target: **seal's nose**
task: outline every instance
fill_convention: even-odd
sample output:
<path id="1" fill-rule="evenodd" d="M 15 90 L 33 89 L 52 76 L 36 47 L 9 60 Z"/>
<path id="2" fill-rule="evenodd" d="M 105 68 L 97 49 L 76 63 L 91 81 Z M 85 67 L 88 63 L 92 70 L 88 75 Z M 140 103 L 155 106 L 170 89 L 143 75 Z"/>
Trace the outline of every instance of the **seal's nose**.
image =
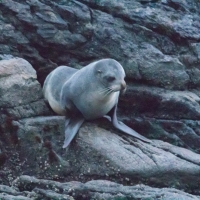
<path id="1" fill-rule="evenodd" d="M 126 88 L 126 82 L 123 80 L 121 84 L 121 90 L 125 90 Z"/>

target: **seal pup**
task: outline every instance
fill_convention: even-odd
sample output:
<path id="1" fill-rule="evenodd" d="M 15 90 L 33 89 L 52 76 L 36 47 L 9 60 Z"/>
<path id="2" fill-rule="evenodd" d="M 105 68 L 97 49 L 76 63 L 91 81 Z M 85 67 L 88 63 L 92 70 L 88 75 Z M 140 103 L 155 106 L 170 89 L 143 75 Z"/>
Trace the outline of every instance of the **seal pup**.
<path id="1" fill-rule="evenodd" d="M 66 116 L 65 127 L 65 139 L 63 148 L 67 147 L 75 136 L 83 122 L 86 120 L 91 120 L 104 117 L 110 120 L 115 127 L 123 132 L 143 141 L 150 143 L 151 141 L 138 133 L 126 125 L 122 122 L 117 120 L 117 114 L 116 116 L 118 100 L 120 92 L 124 92 L 126 90 L 125 73 L 123 68 L 120 63 L 113 59 L 101 59 L 86 66 L 79 70 L 66 66 L 61 66 L 52 71 L 47 77 L 44 83 L 43 90 L 44 96 L 53 110 L 58 114 Z"/>

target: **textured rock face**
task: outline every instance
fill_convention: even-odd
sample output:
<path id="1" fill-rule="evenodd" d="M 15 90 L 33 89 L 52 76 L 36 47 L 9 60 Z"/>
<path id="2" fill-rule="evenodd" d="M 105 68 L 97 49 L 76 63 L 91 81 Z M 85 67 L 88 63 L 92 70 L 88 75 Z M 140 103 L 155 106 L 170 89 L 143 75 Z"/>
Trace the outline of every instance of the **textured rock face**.
<path id="1" fill-rule="evenodd" d="M 22 176 L 12 182 L 15 188 L 5 187 L 0 187 L 0 192 L 8 192 L 12 195 L 6 195 L 11 196 L 16 199 L 20 199 L 18 195 L 22 194 L 29 197 L 20 198 L 23 199 L 64 199 L 68 200 L 79 199 L 93 199 L 100 200 L 104 199 L 107 200 L 111 199 L 115 200 L 120 199 L 139 199 L 143 200 L 147 199 L 160 199 L 167 200 L 171 199 L 176 200 L 184 199 L 191 200 L 196 200 L 200 198 L 194 196 L 175 189 L 171 189 L 163 188 L 164 189 L 153 188 L 143 185 L 129 186 L 125 186 L 115 183 L 109 181 L 97 180 L 90 181 L 84 184 L 79 182 L 58 183 L 58 182 L 46 180 L 40 180 L 33 177 L 27 176 Z"/>
<path id="2" fill-rule="evenodd" d="M 1 111 L 7 112 L 13 118 L 23 118 L 41 115 L 48 111 L 44 102 L 41 90 L 41 87 L 37 80 L 36 72 L 28 62 L 23 59 L 19 58 L 13 58 L 6 60 L 1 60 L 0 63 L 0 103 Z"/>
<path id="3" fill-rule="evenodd" d="M 89 181 L 93 179 L 106 179 L 126 185 L 131 185 L 141 183 L 159 187 L 176 187 L 198 196 L 200 192 L 198 187 L 200 167 L 199 146 L 200 138 L 199 125 L 200 109 L 199 105 L 200 99 L 200 67 L 200 1 L 162 0 L 113 1 L 105 0 L 97 1 L 82 0 L 78 1 L 18 0 L 0 0 L 0 118 L 0 184 L 11 184 L 16 177 L 22 174 L 32 175 L 46 179 L 55 179 L 61 181 Z M 39 82 L 42 84 L 47 74 L 54 68 L 61 64 L 79 68 L 97 59 L 107 57 L 114 58 L 122 64 L 126 71 L 128 87 L 125 95 L 120 97 L 118 117 L 141 134 L 153 140 L 151 145 L 143 143 L 116 131 L 108 122 L 99 120 L 91 123 L 85 123 L 80 130 L 76 139 L 67 150 L 62 150 L 64 122 L 63 117 L 44 115 L 54 115 L 48 108 L 43 99 Z M 55 195 L 60 198 L 76 198 L 76 195 L 60 196 L 52 191 L 46 192 L 46 188 L 32 189 L 30 194 L 36 195 L 36 199 L 42 197 L 51 199 Z M 104 196 L 105 188 L 85 197 L 100 199 L 130 198 L 123 190 L 121 196 L 115 196 L 110 192 Z M 174 193 L 180 196 L 176 198 L 195 199 L 199 198 L 180 192 L 166 189 L 163 194 L 159 189 L 159 195 L 176 199 Z M 31 198 L 16 191 L 8 192 L 9 188 L 3 198 L 11 199 L 10 195 L 16 195 L 18 199 L 26 199 Z M 145 192 L 144 196 L 154 199 L 158 189 L 144 187 Z M 135 196 L 134 188 L 130 188 L 134 198 L 146 198 L 141 195 Z M 27 194 L 27 190 L 20 186 L 20 190 Z M 149 196 L 148 190 L 154 191 Z M 100 184 L 87 182 L 86 184 Z"/>
<path id="4" fill-rule="evenodd" d="M 21 58 L 14 58 L 11 56 L 0 56 L 4 60 L 0 60 L 0 167 L 1 181 L 4 182 L 6 176 L 7 181 L 11 181 L 13 178 L 10 174 L 15 174 L 15 170 L 19 171 L 18 170 L 22 164 L 22 159 L 27 159 L 24 157 L 20 159 L 18 156 L 18 152 L 15 147 L 19 143 L 19 139 L 17 134 L 18 126 L 13 120 L 17 120 L 31 117 L 35 117 L 41 115 L 46 115 L 51 113 L 45 103 L 42 94 L 41 87 L 39 83 L 36 79 L 36 72 L 30 64 L 30 63 L 25 60 Z"/>
<path id="5" fill-rule="evenodd" d="M 95 59 L 107 57 L 111 57 L 120 61 L 127 70 L 128 76 L 137 80 L 141 80 L 153 85 L 175 89 L 184 89 L 191 85 L 199 85 L 199 81 L 197 77 L 199 61 L 199 40 L 200 36 L 199 13 L 199 2 L 165 1 L 136 1 L 134 2 L 126 0 L 118 2 L 105 0 L 97 1 L 58 1 L 54 2 L 42 0 L 30 0 L 25 2 L 21 0 L 1 0 L 0 7 L 2 11 L 1 26 L 2 31 L 1 40 L 4 41 L 0 49 L 0 53 L 17 55 L 28 59 L 39 72 L 39 79 L 43 82 L 45 74 L 52 68 L 60 64 L 68 64 L 72 66 L 79 64 L 83 65 L 88 63 Z M 172 72 L 176 69 L 176 73 Z"/>
<path id="6" fill-rule="evenodd" d="M 186 193 L 175 189 L 162 188 L 164 189 L 153 188 L 143 185 L 129 186 L 125 186 L 115 183 L 109 181 L 101 180 L 95 180 L 84 183 L 77 182 L 59 183 L 54 181 L 39 179 L 34 178 L 36 177 L 25 176 L 21 176 L 15 180 L 14 180 L 11 187 L 0 185 L 0 197 L 7 200 L 11 200 L 13 199 L 20 200 L 43 199 L 64 199 L 68 200 L 81 199 L 109 200 L 111 199 L 115 200 L 122 199 L 139 199 L 143 200 L 147 199 L 160 199 L 167 200 L 171 199 L 176 200 L 184 199 L 191 200 L 196 200 L 200 199 L 200 198 Z"/>
<path id="7" fill-rule="evenodd" d="M 49 178 L 48 177 L 67 180 L 71 180 L 70 176 L 77 180 L 91 179 L 93 177 L 105 177 L 122 182 L 128 182 L 135 184 L 139 179 L 143 179 L 147 183 L 152 181 L 156 184 L 166 186 L 172 183 L 178 182 L 180 187 L 186 187 L 182 181 L 186 179 L 191 181 L 190 185 L 195 187 L 200 178 L 194 176 L 199 173 L 200 169 L 199 163 L 200 159 L 199 155 L 183 148 L 177 147 L 161 141 L 153 141 L 151 145 L 139 141 L 135 142 L 133 138 L 128 138 L 123 135 L 118 136 L 113 132 L 107 131 L 99 126 L 105 126 L 105 121 L 97 125 L 90 123 L 86 123 L 80 130 L 78 136 L 66 152 L 62 150 L 62 145 L 64 138 L 63 130 L 64 128 L 64 117 L 39 117 L 34 119 L 25 119 L 19 121 L 17 134 L 20 142 L 20 157 L 27 158 L 29 154 L 35 159 L 28 161 L 24 166 L 22 171 L 26 174 L 35 174 L 39 173 L 41 177 Z M 178 175 L 175 178 L 171 175 L 175 173 Z"/>

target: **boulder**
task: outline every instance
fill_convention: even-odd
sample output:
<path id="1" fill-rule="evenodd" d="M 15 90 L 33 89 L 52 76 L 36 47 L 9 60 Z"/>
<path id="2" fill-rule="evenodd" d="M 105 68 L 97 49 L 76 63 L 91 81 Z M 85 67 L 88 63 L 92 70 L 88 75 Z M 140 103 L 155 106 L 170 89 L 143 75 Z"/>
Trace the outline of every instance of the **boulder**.
<path id="1" fill-rule="evenodd" d="M 74 141 L 70 145 L 67 150 L 63 150 L 62 146 L 64 139 L 64 117 L 38 117 L 27 119 L 19 120 L 17 133 L 19 142 L 19 157 L 27 160 L 21 170 L 26 174 L 37 174 L 38 177 L 65 180 L 90 180 L 94 177 L 102 177 L 124 183 L 132 184 L 136 184 L 141 181 L 159 186 L 168 187 L 175 186 L 179 188 L 186 188 L 185 181 L 191 188 L 195 188 L 199 180 L 197 175 L 200 170 L 200 155 L 184 148 L 178 147 L 159 140 L 152 140 L 151 145 L 137 140 L 122 133 L 116 134 L 117 131 L 112 129 L 109 124 L 104 120 L 100 123 L 85 123 L 80 130 L 78 135 Z M 34 159 L 28 160 L 27 158 L 31 156 Z M 105 130 L 109 128 L 111 130 Z"/>
<path id="2" fill-rule="evenodd" d="M 14 179 L 23 174 L 45 179 L 53 179 L 61 182 L 72 181 L 87 182 L 93 179 L 103 179 L 103 185 L 106 180 L 120 183 L 124 187 L 142 183 L 154 187 L 175 187 L 199 196 L 198 182 L 199 166 L 199 115 L 200 81 L 199 77 L 200 51 L 199 43 L 200 35 L 200 1 L 183 0 L 139 0 L 132 2 L 127 0 L 117 1 L 103 0 L 99 1 L 81 0 L 59 1 L 37 0 L 0 0 L 0 7 L 0 95 L 0 185 L 11 185 Z M 104 120 L 84 123 L 77 136 L 67 150 L 61 149 L 64 138 L 64 118 L 55 115 L 45 103 L 42 95 L 41 86 L 47 74 L 59 65 L 66 65 L 79 69 L 95 60 L 107 57 L 114 58 L 122 64 L 127 74 L 127 94 L 120 97 L 118 113 L 118 118 L 123 121 L 139 133 L 151 139 L 153 143 L 149 144 L 138 141 L 114 129 L 110 123 Z M 55 191 L 38 187 L 29 191 L 22 189 L 23 193 L 5 193 L 3 198 L 12 199 L 14 194 L 17 198 L 41 198 L 76 198 L 76 195 L 63 196 Z M 199 198 L 171 189 L 162 189 L 160 199 L 168 196 L 175 200 L 175 192 L 179 199 Z M 86 197 L 99 199 L 106 198 L 129 198 L 124 193 L 115 195 L 101 191 L 105 188 L 93 196 L 87 193 Z M 144 186 L 144 196 L 154 199 L 158 190 L 151 189 L 153 197 L 148 194 L 148 186 Z M 141 195 L 137 198 L 146 198 Z"/>
<path id="3" fill-rule="evenodd" d="M 11 58 L 6 60 L 7 59 L 0 60 L 0 102 L 1 114 L 6 113 L 13 118 L 24 118 L 33 116 L 37 116 L 43 114 L 48 113 L 48 110 L 44 102 L 40 84 L 37 80 L 36 72 L 33 68 L 30 63 L 25 60 L 21 58 Z"/>
<path id="4" fill-rule="evenodd" d="M 13 182 L 13 186 L 23 192 L 30 197 L 44 199 L 65 199 L 69 200 L 78 199 L 93 199 L 100 200 L 102 199 L 107 200 L 114 199 L 112 200 L 123 199 L 139 199 L 143 200 L 148 199 L 158 199 L 162 198 L 163 200 L 167 200 L 171 199 L 176 200 L 184 199 L 191 200 L 196 200 L 200 199 L 200 197 L 194 196 L 181 191 L 176 189 L 172 189 L 164 188 L 162 189 L 149 187 L 144 185 L 126 186 L 109 181 L 103 180 L 93 180 L 85 183 L 75 182 L 77 181 L 61 183 L 53 181 L 48 180 L 36 179 L 35 177 L 25 176 L 21 176 Z"/>

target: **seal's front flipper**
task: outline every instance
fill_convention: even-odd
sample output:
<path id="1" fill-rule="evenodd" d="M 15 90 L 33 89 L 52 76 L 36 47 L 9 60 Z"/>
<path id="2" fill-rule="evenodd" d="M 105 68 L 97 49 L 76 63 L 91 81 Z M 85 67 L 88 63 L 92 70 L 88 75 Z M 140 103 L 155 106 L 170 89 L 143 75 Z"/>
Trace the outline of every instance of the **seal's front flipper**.
<path id="1" fill-rule="evenodd" d="M 66 119 L 65 126 L 65 138 L 63 148 L 66 148 L 70 143 L 75 136 L 83 122 L 84 122 L 85 118 L 84 120 L 83 116 L 77 115 L 78 116 L 74 116 L 68 119 Z"/>
<path id="2" fill-rule="evenodd" d="M 151 140 L 150 140 L 143 136 L 138 133 L 123 123 L 124 122 L 118 121 L 116 113 L 117 111 L 117 104 L 116 104 L 109 113 L 111 115 L 112 121 L 112 122 L 114 126 L 115 127 L 123 132 L 128 134 L 132 136 L 145 142 L 151 143 Z"/>

